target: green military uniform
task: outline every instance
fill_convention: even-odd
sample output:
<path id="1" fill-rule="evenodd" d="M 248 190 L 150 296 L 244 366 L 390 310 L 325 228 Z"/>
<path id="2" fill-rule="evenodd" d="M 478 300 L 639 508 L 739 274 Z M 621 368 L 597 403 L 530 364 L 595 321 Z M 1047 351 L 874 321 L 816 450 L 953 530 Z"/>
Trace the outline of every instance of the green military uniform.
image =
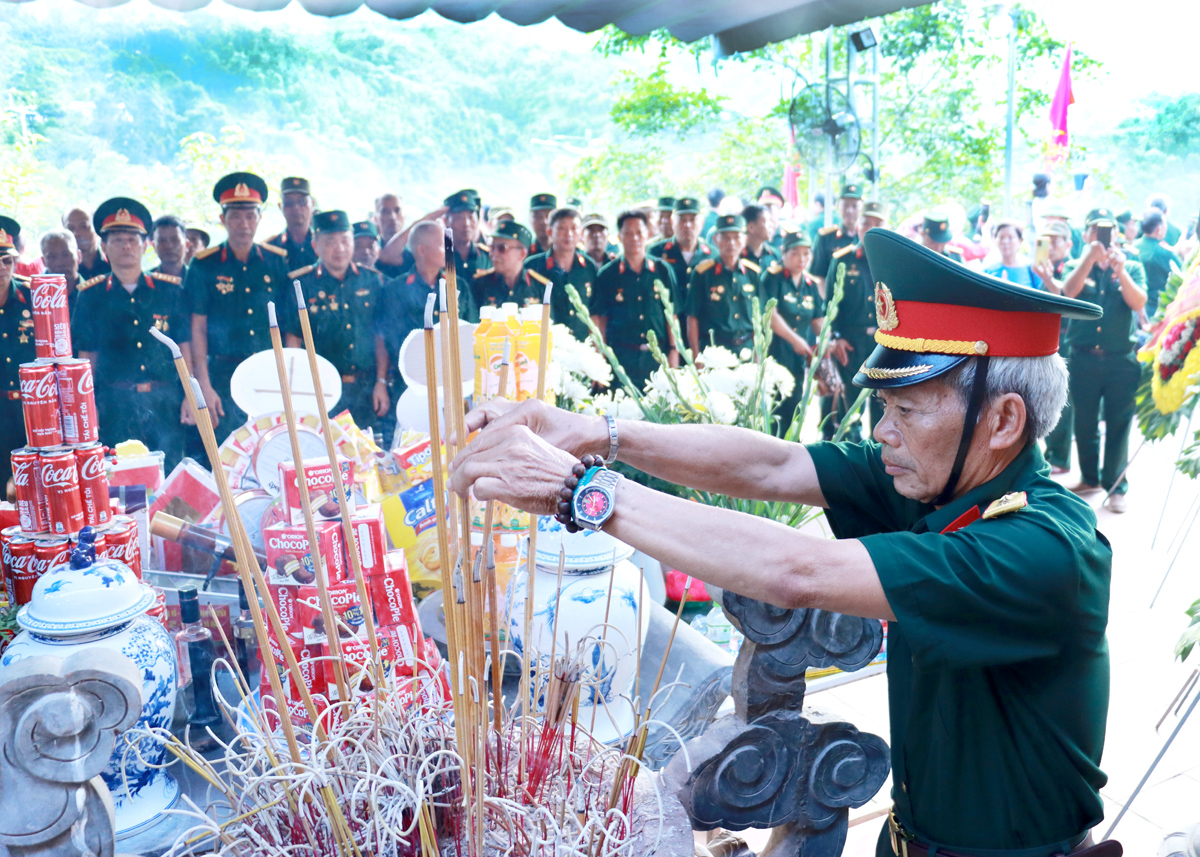
<path id="1" fill-rule="evenodd" d="M 1045 457 L 1050 465 L 1067 470 L 1071 467 L 1071 451 L 1074 428 L 1074 408 L 1070 395 L 1055 427 L 1045 438 Z M 1070 359 L 1070 348 L 1067 338 L 1069 324 L 1065 323 L 1061 325 L 1059 354 L 1066 360 Z M 1068 257 L 1053 263 L 1053 277 L 1061 282 L 1064 278 L 1065 269 L 1069 259 Z"/>
<path id="2" fill-rule="evenodd" d="M 772 299 L 776 301 L 776 310 L 786 324 L 809 344 L 814 346 L 816 338 L 811 322 L 825 317 L 825 303 L 816 280 L 805 271 L 795 280 L 782 263 L 774 263 L 764 272 L 760 291 L 763 304 Z M 808 366 L 807 359 L 796 353 L 792 346 L 781 337 L 775 336 L 772 340 L 770 351 L 772 357 L 791 372 L 796 382 L 791 395 L 781 401 L 776 411 L 780 418 L 780 436 L 786 435 L 802 396 L 804 379 Z M 807 233 L 789 235 L 785 251 L 794 246 L 812 246 Z"/>
<path id="3" fill-rule="evenodd" d="M 553 252 L 528 257 L 525 262 L 525 269 L 543 289 L 547 283 L 554 285 L 551 294 L 551 318 L 554 324 L 565 324 L 573 335 L 582 341 L 586 341 L 590 335 L 587 325 L 578 318 L 565 286 L 569 284 L 576 289 L 585 307 L 587 307 L 598 270 L 594 262 L 581 251 L 575 250 L 570 271 L 565 271 L 558 265 Z"/>
<path id="4" fill-rule="evenodd" d="M 530 211 L 552 211 L 558 207 L 558 203 L 556 195 L 548 193 L 540 193 L 532 195 L 530 203 Z M 527 249 L 529 256 L 538 255 L 552 250 L 548 241 L 546 246 L 542 245 L 539 239 L 532 237 Z"/>
<path id="5" fill-rule="evenodd" d="M 106 275 L 112 271 L 111 266 L 101 248 L 97 246 L 91 260 L 81 260 L 78 266 L 78 275 L 80 282 L 95 281 L 95 278 Z"/>
<path id="6" fill-rule="evenodd" d="M 492 268 L 476 272 L 472 289 L 478 307 L 499 307 L 505 303 L 515 303 L 519 306 L 541 305 L 545 287 L 525 268 L 520 272 L 511 286 Z"/>
<path id="7" fill-rule="evenodd" d="M 888 678 L 894 810 L 876 848 L 879 857 L 903 853 L 909 841 L 930 851 L 997 857 L 1042 857 L 1069 852 L 1104 815 L 1099 790 L 1107 780 L 1100 769 L 1109 694 L 1109 664 L 1106 631 L 1112 553 L 1089 506 L 1052 480 L 1036 444 L 1026 442 L 998 475 L 977 487 L 960 486 L 961 463 L 932 504 L 903 497 L 886 473 L 879 444 L 814 444 L 809 449 L 835 536 L 858 539 L 869 555 L 894 618 L 888 628 Z M 860 387 L 896 389 L 944 376 L 973 360 L 975 372 L 985 377 L 992 357 L 1027 358 L 1054 354 L 1062 315 L 1084 323 L 1100 316 L 1097 306 L 1002 282 L 949 261 L 895 233 L 875 228 L 864 236 L 865 252 L 876 277 L 877 345 L 854 379 Z M 970 448 L 986 382 L 972 388 L 959 433 L 946 444 Z"/>
<path id="8" fill-rule="evenodd" d="M 751 249 L 748 244 L 744 247 L 740 255 L 742 259 L 752 262 L 761 269 L 768 267 L 773 262 L 781 261 L 781 254 L 768 242 L 763 243 L 760 248 L 759 253 L 755 254 Z"/>
<path id="9" fill-rule="evenodd" d="M 827 275 L 835 252 L 857 242 L 857 235 L 854 229 L 846 230 L 842 224 L 824 226 L 818 230 L 814 242 L 813 257 L 808 271 L 815 276 L 821 277 Z M 838 198 L 862 199 L 862 187 L 854 184 L 845 184 Z M 831 294 L 827 288 L 826 297 L 827 301 Z"/>
<path id="10" fill-rule="evenodd" d="M 1120 495 L 1129 487 L 1124 479 L 1114 488 L 1115 481 L 1127 466 L 1129 437 L 1135 410 L 1135 396 L 1140 378 L 1140 367 L 1135 355 L 1137 316 L 1125 301 L 1113 269 L 1094 265 L 1078 298 L 1100 306 L 1105 314 L 1099 321 L 1072 321 L 1067 334 L 1069 346 L 1070 394 L 1075 410 L 1074 428 L 1083 484 L 1100 486 Z M 1125 262 L 1125 270 L 1136 285 L 1145 289 L 1145 274 L 1142 265 L 1130 258 Z M 1097 209 L 1088 214 L 1087 225 L 1112 225 L 1111 214 L 1107 209 Z M 1099 420 L 1102 406 L 1105 425 L 1105 447 L 1101 468 Z M 1065 267 L 1064 276 L 1068 278 L 1081 262 L 1074 260 Z"/>
<path id="11" fill-rule="evenodd" d="M 690 279 L 691 272 L 701 263 L 719 258 L 717 251 L 707 242 L 698 239 L 690 260 L 685 257 L 684 252 L 676 238 L 655 241 L 647 250 L 647 254 L 661 260 L 672 268 L 677 283 L 686 284 Z"/>
<path id="12" fill-rule="evenodd" d="M 664 354 L 668 351 L 668 324 L 659 292 L 664 289 L 671 295 L 675 290 L 674 276 L 670 266 L 647 256 L 639 273 L 622 258 L 610 262 L 599 270 L 589 305 L 591 315 L 606 318 L 605 341 L 613 350 L 631 381 L 641 390 L 652 372 L 659 366 L 648 348 L 648 332 L 653 331 Z"/>
<path id="13" fill-rule="evenodd" d="M 701 350 L 711 342 L 738 352 L 753 345 L 754 299 L 758 300 L 758 312 L 762 311 L 765 301 L 758 289 L 760 270 L 756 264 L 741 258 L 735 268 L 727 268 L 722 262 L 709 259 L 696 267 L 691 274 L 685 305 L 686 314 L 698 321 Z"/>
<path id="14" fill-rule="evenodd" d="M 283 250 L 286 254 L 286 270 L 294 270 L 317 263 L 318 258 L 312 243 L 313 230 L 310 226 L 303 240 L 297 242 L 286 229 L 281 233 L 266 239 L 266 244 Z M 311 193 L 308 180 L 301 177 L 285 177 L 281 183 L 281 198 L 289 194 L 302 194 L 308 197 Z"/>
<path id="15" fill-rule="evenodd" d="M 2 290 L 4 300 L 0 307 L 0 370 L 0 486 L 6 486 L 11 475 L 10 451 L 25 446 L 26 440 L 20 391 L 19 365 L 36 360 L 31 297 L 26 279 L 13 274 L 10 281 Z M 14 219 L 0 215 L 0 255 L 19 256 L 14 246 L 21 227 Z"/>
<path id="16" fill-rule="evenodd" d="M 821 397 L 822 432 L 826 440 L 831 439 L 854 401 L 853 378 L 862 362 L 874 347 L 876 324 L 874 299 L 875 283 L 862 243 L 845 247 L 835 253 L 828 270 L 825 288 L 826 302 L 832 302 L 839 270 L 844 268 L 843 295 L 830 329 L 833 338 L 847 341 L 851 349 L 847 365 L 843 366 L 835 357 L 832 362 L 845 384 L 846 392 L 835 404 L 833 396 Z M 867 408 L 872 426 L 882 418 L 882 405 L 876 397 L 870 397 Z M 862 438 L 861 422 L 848 429 L 848 437 L 852 439 Z"/>
<path id="17" fill-rule="evenodd" d="M 1152 317 L 1157 313 L 1159 296 L 1162 291 L 1171 272 L 1172 266 L 1182 270 L 1182 262 L 1165 241 L 1157 240 L 1144 236 L 1136 242 L 1137 257 L 1143 266 L 1146 280 L 1147 302 L 1145 310 L 1147 316 Z"/>

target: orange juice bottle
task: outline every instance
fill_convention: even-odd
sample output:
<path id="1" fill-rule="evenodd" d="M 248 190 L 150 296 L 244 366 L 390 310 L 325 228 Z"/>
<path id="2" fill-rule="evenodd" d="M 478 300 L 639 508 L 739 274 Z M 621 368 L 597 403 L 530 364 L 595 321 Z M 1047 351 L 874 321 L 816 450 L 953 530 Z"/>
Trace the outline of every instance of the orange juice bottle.
<path id="1" fill-rule="evenodd" d="M 475 329 L 473 339 L 474 377 L 474 399 L 477 403 L 483 401 L 483 377 L 486 366 L 485 344 L 489 329 L 492 328 L 494 308 L 490 306 L 479 308 L 480 322 Z"/>
<path id="2" fill-rule="evenodd" d="M 541 328 L 541 306 L 533 305 L 523 309 L 521 313 L 522 321 L 521 332 L 517 340 L 516 355 L 513 362 L 517 372 L 518 385 L 517 392 L 518 399 L 522 400 L 536 396 L 539 378 L 538 365 L 543 332 Z"/>

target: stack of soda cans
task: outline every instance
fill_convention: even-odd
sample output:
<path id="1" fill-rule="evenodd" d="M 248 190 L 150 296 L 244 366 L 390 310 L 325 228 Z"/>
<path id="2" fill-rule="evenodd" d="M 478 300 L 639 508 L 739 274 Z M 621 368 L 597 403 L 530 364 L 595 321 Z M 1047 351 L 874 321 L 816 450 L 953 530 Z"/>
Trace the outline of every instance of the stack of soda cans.
<path id="1" fill-rule="evenodd" d="M 96 554 L 126 563 L 140 576 L 141 568 L 136 520 L 111 514 L 104 448 L 99 439 L 91 362 L 73 358 L 65 278 L 60 275 L 34 275 L 31 282 L 36 360 L 18 367 L 27 445 L 10 452 L 20 525 L 0 531 L 0 549 L 9 604 L 28 604 L 35 581 L 53 566 L 67 562 L 80 530 L 87 524 L 97 529 Z"/>

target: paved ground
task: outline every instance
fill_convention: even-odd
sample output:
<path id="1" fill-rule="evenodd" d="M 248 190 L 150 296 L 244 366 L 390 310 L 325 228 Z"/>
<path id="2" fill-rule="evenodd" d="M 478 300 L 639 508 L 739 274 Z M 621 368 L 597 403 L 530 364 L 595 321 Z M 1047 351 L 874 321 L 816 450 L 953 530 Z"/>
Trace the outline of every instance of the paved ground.
<path id="1" fill-rule="evenodd" d="M 1200 596 L 1200 525 L 1187 533 L 1183 550 L 1153 609 L 1149 605 L 1171 558 L 1167 550 L 1200 486 L 1177 476 L 1155 548 L 1151 544 L 1182 436 L 1143 447 L 1130 468 L 1129 512 L 1119 516 L 1102 509 L 1098 512 L 1099 526 L 1114 546 L 1109 635 L 1112 660 L 1112 693 L 1103 766 L 1110 780 L 1103 792 L 1107 818 L 1097 829 L 1097 838 L 1105 832 L 1135 788 L 1178 720 L 1170 716 L 1158 732 L 1155 726 L 1200 660 L 1195 652 L 1185 665 L 1175 660 L 1172 648 L 1188 620 L 1182 611 Z M 1114 834 L 1131 857 L 1154 857 L 1166 834 L 1200 821 L 1200 715 L 1199 711 L 1185 726 Z M 888 738 L 885 675 L 824 692 L 812 700 L 847 716 L 856 726 Z M 891 786 L 889 781 L 874 802 L 852 814 L 852 827 L 844 854 L 848 857 L 871 857 Z M 746 838 L 760 848 L 766 836 L 752 830 Z M 1077 472 L 1061 478 L 1068 486 L 1079 481 Z M 1091 501 L 1098 506 L 1103 494 Z"/>

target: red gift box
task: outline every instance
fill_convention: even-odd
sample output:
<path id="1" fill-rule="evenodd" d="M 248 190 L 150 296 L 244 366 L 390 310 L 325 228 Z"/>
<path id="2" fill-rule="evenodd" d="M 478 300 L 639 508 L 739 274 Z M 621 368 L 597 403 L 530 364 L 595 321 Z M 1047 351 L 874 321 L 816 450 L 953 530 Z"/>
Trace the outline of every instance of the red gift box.
<path id="1" fill-rule="evenodd" d="M 297 602 L 299 595 L 300 586 L 278 585 L 268 584 L 268 591 L 279 615 L 280 623 L 284 630 L 285 635 L 296 638 L 302 638 L 303 629 L 299 619 Z"/>
<path id="2" fill-rule="evenodd" d="M 309 585 L 315 582 L 316 571 L 313 564 L 306 526 L 302 522 L 298 525 L 285 523 L 272 524 L 263 530 L 267 562 L 267 580 L 269 584 L 284 585 Z M 337 522 L 322 521 L 316 523 L 314 528 L 318 542 L 317 551 L 326 574 L 325 579 L 328 583 L 344 580 L 345 574 L 341 527 Z"/>
<path id="3" fill-rule="evenodd" d="M 176 466 L 151 498 L 147 518 L 150 522 L 158 512 L 165 512 L 188 523 L 196 524 L 203 520 L 218 506 L 220 501 L 218 489 L 211 473 L 193 460 L 185 458 Z M 155 536 L 152 540 L 162 547 L 163 569 L 170 571 L 183 571 L 182 546 L 175 542 Z"/>
<path id="4" fill-rule="evenodd" d="M 365 577 L 384 573 L 387 552 L 383 511 L 381 504 L 366 504 L 351 513 L 351 521 L 361 569 Z M 347 579 L 353 579 L 353 565 L 348 560 L 345 566 Z"/>
<path id="5" fill-rule="evenodd" d="M 344 641 L 364 635 L 365 618 L 355 583 L 344 581 L 330 584 L 326 587 L 338 625 L 339 638 Z M 317 586 L 304 586 L 299 589 L 298 612 L 305 642 L 324 644 L 328 642 Z"/>
<path id="6" fill-rule="evenodd" d="M 316 520 L 340 520 L 340 508 L 335 492 L 333 470 L 327 458 L 318 459 L 314 458 L 303 461 L 310 504 Z M 287 517 L 292 524 L 303 525 L 304 519 L 296 473 L 296 465 L 292 460 L 279 463 L 280 481 Z M 348 506 L 353 514 L 355 507 L 353 495 L 353 483 L 354 467 L 351 461 L 339 457 L 342 473 L 343 485 L 346 489 Z"/>
<path id="7" fill-rule="evenodd" d="M 371 576 L 366 581 L 377 625 L 383 627 L 403 625 L 411 629 L 411 640 L 422 640 L 420 624 L 413 598 L 404 551 L 394 551 L 387 554 L 384 573 Z"/>

